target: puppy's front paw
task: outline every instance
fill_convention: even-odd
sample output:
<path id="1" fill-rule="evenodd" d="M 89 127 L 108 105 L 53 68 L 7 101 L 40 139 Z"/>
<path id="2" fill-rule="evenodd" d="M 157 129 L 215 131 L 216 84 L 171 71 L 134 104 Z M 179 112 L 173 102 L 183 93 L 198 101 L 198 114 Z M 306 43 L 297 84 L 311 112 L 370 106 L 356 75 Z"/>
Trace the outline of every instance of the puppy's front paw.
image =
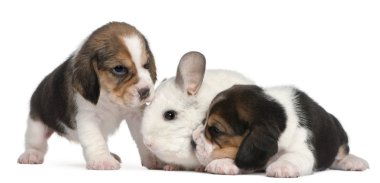
<path id="1" fill-rule="evenodd" d="M 42 164 L 43 162 L 44 154 L 36 150 L 32 149 L 27 149 L 23 154 L 22 153 L 18 159 L 18 163 L 23 164 Z"/>
<path id="2" fill-rule="evenodd" d="M 239 174 L 239 168 L 235 165 L 234 160 L 228 158 L 224 158 L 222 159 L 217 159 L 212 161 L 206 166 L 205 171 L 210 173 L 217 174 L 234 175 Z"/>
<path id="3" fill-rule="evenodd" d="M 120 164 L 113 156 L 109 155 L 110 156 L 105 156 L 97 158 L 92 159 L 87 162 L 87 169 L 94 170 L 115 170 L 120 169 Z"/>
<path id="4" fill-rule="evenodd" d="M 281 178 L 295 178 L 300 176 L 299 172 L 296 166 L 293 164 L 289 162 L 285 161 L 276 161 L 268 166 L 266 169 L 266 175 L 270 177 Z"/>

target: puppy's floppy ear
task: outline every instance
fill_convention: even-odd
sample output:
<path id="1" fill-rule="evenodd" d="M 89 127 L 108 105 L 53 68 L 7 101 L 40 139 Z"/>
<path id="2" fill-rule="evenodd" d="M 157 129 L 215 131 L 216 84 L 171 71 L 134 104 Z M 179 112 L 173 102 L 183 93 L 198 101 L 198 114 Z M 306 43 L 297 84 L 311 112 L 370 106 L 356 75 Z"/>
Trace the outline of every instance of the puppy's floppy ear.
<path id="1" fill-rule="evenodd" d="M 270 157 L 277 153 L 278 149 L 276 134 L 273 130 L 264 129 L 265 127 L 258 127 L 253 130 L 249 132 L 249 133 L 242 142 L 240 146 L 235 159 L 235 163 L 239 168 L 246 169 L 256 169 L 261 168 L 265 166 Z"/>
<path id="2" fill-rule="evenodd" d="M 95 70 L 96 59 L 98 59 L 96 53 L 92 54 L 89 54 L 93 52 L 90 52 L 86 54 L 81 53 L 82 49 L 75 58 L 74 56 L 75 62 L 74 60 L 73 71 L 72 81 L 74 89 L 78 92 L 87 100 L 94 104 L 97 104 L 99 98 L 100 92 L 100 86 L 97 74 Z"/>
<path id="3" fill-rule="evenodd" d="M 143 40 L 144 40 L 146 52 L 147 52 L 147 63 L 149 63 L 149 72 L 153 82 L 154 84 L 157 80 L 157 77 L 155 61 L 154 57 L 150 49 L 149 44 L 146 38 L 142 35 Z"/>
<path id="4" fill-rule="evenodd" d="M 192 51 L 187 53 L 183 55 L 178 66 L 175 84 L 179 87 L 190 96 L 195 95 L 198 91 L 202 83 L 205 72 L 205 68 L 206 62 L 204 55 L 199 52 Z"/>

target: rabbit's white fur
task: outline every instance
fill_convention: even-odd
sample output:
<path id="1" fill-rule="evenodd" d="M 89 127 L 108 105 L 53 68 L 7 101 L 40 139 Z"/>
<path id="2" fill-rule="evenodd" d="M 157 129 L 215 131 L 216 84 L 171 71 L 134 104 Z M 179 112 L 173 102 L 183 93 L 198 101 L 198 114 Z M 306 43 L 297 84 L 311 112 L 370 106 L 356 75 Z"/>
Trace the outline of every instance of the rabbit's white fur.
<path id="1" fill-rule="evenodd" d="M 203 80 L 198 92 L 194 95 L 190 95 L 185 92 L 177 85 L 175 77 L 169 79 L 162 82 L 155 92 L 155 96 L 152 102 L 146 109 L 143 117 L 142 126 L 142 133 L 145 145 L 161 160 L 169 164 L 180 166 L 185 169 L 194 169 L 201 166 L 195 155 L 194 150 L 191 144 L 191 137 L 192 133 L 205 117 L 207 110 L 212 99 L 220 92 L 230 87 L 235 84 L 254 84 L 251 80 L 236 72 L 225 70 L 206 70 Z M 164 117 L 164 113 L 169 110 L 177 111 L 176 119 L 168 121 Z"/>

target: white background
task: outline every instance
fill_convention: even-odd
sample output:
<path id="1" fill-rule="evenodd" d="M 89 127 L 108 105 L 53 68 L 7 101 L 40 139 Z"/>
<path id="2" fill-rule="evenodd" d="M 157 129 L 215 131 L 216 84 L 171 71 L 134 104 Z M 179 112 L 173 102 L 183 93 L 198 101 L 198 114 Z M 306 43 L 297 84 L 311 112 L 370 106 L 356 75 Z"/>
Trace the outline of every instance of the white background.
<path id="1" fill-rule="evenodd" d="M 15 162 L 22 151 L 30 96 L 42 78 L 67 58 L 92 31 L 110 21 L 123 21 L 134 25 L 147 37 L 156 59 L 159 81 L 175 74 L 177 63 L 182 54 L 191 50 L 198 50 L 206 55 L 208 69 L 220 68 L 236 70 L 255 80 L 261 86 L 292 84 L 304 90 L 330 112 L 337 116 L 349 134 L 352 152 L 368 160 L 372 169 L 364 172 L 345 172 L 329 170 L 295 180 L 281 180 L 286 181 L 319 182 L 355 181 L 372 182 L 379 181 L 375 174 L 379 172 L 379 125 L 380 81 L 380 10 L 379 1 L 322 0 L 316 1 L 179 1 L 93 1 L 70 1 L 13 0 L 0 2 L 0 66 L 1 148 L 0 153 L 1 171 L 0 182 L 138 182 L 167 182 L 200 181 L 204 182 L 279 181 L 262 175 L 222 176 L 190 172 L 175 172 L 151 171 L 141 167 L 136 147 L 130 138 L 128 128 L 124 123 L 120 129 L 110 140 L 110 149 L 121 156 L 123 163 L 120 171 L 92 171 L 86 170 L 80 146 L 55 135 L 49 141 L 50 148 L 43 165 L 20 165 Z"/>

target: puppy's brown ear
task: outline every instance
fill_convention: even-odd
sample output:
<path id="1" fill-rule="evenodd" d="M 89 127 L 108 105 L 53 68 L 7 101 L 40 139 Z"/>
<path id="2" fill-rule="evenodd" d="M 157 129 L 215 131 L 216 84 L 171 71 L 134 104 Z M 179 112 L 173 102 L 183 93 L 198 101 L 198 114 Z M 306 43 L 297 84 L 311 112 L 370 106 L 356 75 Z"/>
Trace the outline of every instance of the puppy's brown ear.
<path id="1" fill-rule="evenodd" d="M 178 66 L 176 78 L 176 85 L 179 87 L 190 96 L 195 95 L 198 91 L 202 83 L 205 72 L 205 68 L 206 62 L 204 55 L 199 52 L 192 51 L 187 53 L 183 55 Z"/>
<path id="2" fill-rule="evenodd" d="M 73 86 L 77 92 L 78 92 L 87 100 L 94 104 L 97 104 L 99 98 L 100 92 L 100 86 L 97 74 L 95 70 L 95 68 L 94 64 L 96 64 L 96 56 L 89 54 L 83 54 L 79 53 L 75 58 L 76 59 L 73 68 L 73 73 L 72 80 Z"/>
<path id="3" fill-rule="evenodd" d="M 235 163 L 239 168 L 244 169 L 258 169 L 264 167 L 268 161 L 270 157 L 277 153 L 278 149 L 277 138 L 276 132 L 266 129 L 266 127 L 258 127 L 249 133 L 242 142 L 240 146 L 235 159 Z"/>

